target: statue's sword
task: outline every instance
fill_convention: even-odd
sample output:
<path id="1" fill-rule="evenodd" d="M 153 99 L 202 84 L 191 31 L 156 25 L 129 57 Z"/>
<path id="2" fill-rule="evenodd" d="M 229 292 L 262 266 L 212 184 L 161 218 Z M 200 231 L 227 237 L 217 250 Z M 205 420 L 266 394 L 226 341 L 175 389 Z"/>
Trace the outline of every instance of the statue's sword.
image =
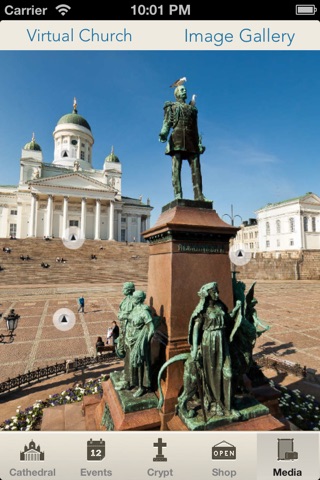
<path id="1" fill-rule="evenodd" d="M 194 360 L 195 372 L 196 378 L 199 394 L 201 407 L 203 414 L 205 425 L 207 422 L 207 418 L 205 409 L 204 400 L 203 389 L 200 377 L 198 370 L 197 364 L 196 360 Z"/>

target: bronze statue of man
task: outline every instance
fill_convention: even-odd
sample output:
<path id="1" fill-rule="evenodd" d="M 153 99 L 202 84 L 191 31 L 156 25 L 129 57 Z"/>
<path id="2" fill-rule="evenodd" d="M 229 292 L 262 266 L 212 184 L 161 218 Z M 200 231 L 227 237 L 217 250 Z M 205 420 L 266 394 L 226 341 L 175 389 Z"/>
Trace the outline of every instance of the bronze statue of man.
<path id="1" fill-rule="evenodd" d="M 174 93 L 176 100 L 175 102 L 167 101 L 164 105 L 164 118 L 162 128 L 159 137 L 159 141 L 166 142 L 170 131 L 172 129 L 166 148 L 165 154 L 172 156 L 172 182 L 175 199 L 182 199 L 183 195 L 181 181 L 181 175 L 182 161 L 187 160 L 191 168 L 194 200 L 205 200 L 202 190 L 202 179 L 200 163 L 200 154 L 204 153 L 205 149 L 201 142 L 201 138 L 198 132 L 198 126 L 197 122 L 198 112 L 197 108 L 192 100 L 188 105 L 186 102 L 187 96 L 187 92 L 184 85 L 180 85 L 175 88 Z"/>

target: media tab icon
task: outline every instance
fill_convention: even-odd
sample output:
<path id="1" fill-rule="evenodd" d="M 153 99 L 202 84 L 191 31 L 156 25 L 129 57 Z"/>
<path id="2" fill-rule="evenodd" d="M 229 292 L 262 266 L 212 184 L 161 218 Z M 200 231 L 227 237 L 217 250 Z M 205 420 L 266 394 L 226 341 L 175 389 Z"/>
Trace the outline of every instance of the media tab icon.
<path id="1" fill-rule="evenodd" d="M 215 460 L 221 460 L 225 459 L 230 460 L 235 460 L 236 458 L 236 447 L 233 445 L 225 441 L 221 441 L 221 442 L 217 444 L 212 447 L 212 459 Z"/>
<path id="2" fill-rule="evenodd" d="M 279 439 L 278 437 L 278 461 L 289 460 L 294 460 L 298 459 L 298 452 L 294 452 L 294 439 L 290 438 L 283 438 Z"/>

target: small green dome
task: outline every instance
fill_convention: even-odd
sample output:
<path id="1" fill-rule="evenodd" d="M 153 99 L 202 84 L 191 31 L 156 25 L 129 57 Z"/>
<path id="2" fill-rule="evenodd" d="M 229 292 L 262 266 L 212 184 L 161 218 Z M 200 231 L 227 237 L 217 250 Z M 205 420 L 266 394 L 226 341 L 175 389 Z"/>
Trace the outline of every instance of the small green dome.
<path id="1" fill-rule="evenodd" d="M 57 123 L 57 125 L 71 123 L 71 124 L 75 124 L 86 128 L 91 131 L 91 128 L 89 124 L 86 120 L 85 118 L 78 114 L 76 101 L 74 98 L 73 111 L 73 112 L 69 114 L 66 114 L 61 117 Z"/>
<path id="2" fill-rule="evenodd" d="M 120 161 L 118 157 L 114 154 L 113 148 L 112 146 L 112 150 L 110 154 L 105 158 L 105 162 L 109 162 L 120 163 Z"/>
<path id="3" fill-rule="evenodd" d="M 26 144 L 25 143 L 24 149 L 26 150 L 41 151 L 41 149 L 40 145 L 35 142 L 35 137 L 33 133 L 32 139 L 31 141 Z"/>

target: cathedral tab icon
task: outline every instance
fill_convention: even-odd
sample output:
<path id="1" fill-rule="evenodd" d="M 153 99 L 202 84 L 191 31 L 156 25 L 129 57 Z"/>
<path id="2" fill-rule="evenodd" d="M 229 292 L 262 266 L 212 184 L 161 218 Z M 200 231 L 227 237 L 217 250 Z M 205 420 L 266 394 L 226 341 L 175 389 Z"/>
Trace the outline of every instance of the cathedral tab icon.
<path id="1" fill-rule="evenodd" d="M 30 441 L 29 446 L 25 445 L 24 449 L 20 454 L 20 461 L 44 461 L 44 452 L 40 450 L 40 445 L 36 446 L 35 442 L 33 441 L 34 440 Z"/>

